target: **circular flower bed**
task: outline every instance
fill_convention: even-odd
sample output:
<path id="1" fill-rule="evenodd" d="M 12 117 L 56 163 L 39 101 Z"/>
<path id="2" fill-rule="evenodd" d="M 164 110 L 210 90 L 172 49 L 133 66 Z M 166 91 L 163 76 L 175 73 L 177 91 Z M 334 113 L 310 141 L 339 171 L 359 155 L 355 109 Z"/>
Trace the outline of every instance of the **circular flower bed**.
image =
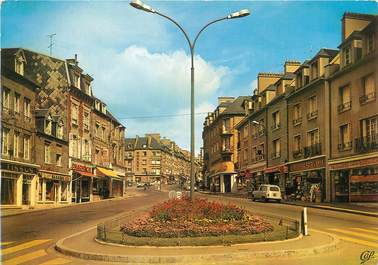
<path id="1" fill-rule="evenodd" d="M 155 205 L 151 211 L 147 214 L 122 226 L 120 230 L 130 236 L 145 237 L 161 237 L 165 238 L 176 237 L 192 237 L 207 236 L 230 235 L 247 235 L 273 231 L 272 225 L 260 217 L 250 215 L 243 209 L 231 204 L 226 205 L 216 202 L 211 202 L 205 199 L 196 198 L 193 202 L 186 198 L 181 199 L 174 199 Z"/>

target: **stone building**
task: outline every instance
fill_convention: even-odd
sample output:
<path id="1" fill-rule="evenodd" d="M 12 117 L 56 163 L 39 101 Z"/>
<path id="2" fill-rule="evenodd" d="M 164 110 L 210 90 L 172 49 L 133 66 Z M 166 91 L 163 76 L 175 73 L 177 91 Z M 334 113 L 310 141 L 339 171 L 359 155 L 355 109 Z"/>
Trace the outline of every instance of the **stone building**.
<path id="1" fill-rule="evenodd" d="M 19 51 L 14 54 L 14 58 L 15 64 L 6 65 L 2 60 L 1 84 L 2 96 L 1 123 L 1 207 L 19 207 L 23 205 L 34 206 L 38 199 L 37 194 L 38 172 L 39 165 L 36 163 L 35 136 L 35 121 L 33 114 L 35 107 L 35 101 L 38 90 L 38 86 L 35 83 L 24 77 L 24 65 L 26 61 L 23 51 Z"/>
<path id="2" fill-rule="evenodd" d="M 202 134 L 204 146 L 204 165 L 205 177 L 208 178 L 208 182 L 212 191 L 221 192 L 228 192 L 235 191 L 237 188 L 235 164 L 238 162 L 237 143 L 238 134 L 235 125 L 241 121 L 245 114 L 243 107 L 243 101 L 249 97 L 241 96 L 237 98 L 229 97 L 222 97 L 218 98 L 218 106 L 214 112 L 208 114 L 205 120 Z"/>
<path id="3" fill-rule="evenodd" d="M 378 201 L 378 118 L 377 85 L 378 79 L 377 68 L 378 16 L 349 13 L 345 13 L 342 20 L 342 41 L 340 45 L 340 57 L 337 66 L 338 70 L 333 72 L 328 79 L 330 90 L 330 121 L 332 128 L 330 132 L 330 156 L 329 160 L 330 178 L 330 192 L 331 200 L 342 202 Z"/>

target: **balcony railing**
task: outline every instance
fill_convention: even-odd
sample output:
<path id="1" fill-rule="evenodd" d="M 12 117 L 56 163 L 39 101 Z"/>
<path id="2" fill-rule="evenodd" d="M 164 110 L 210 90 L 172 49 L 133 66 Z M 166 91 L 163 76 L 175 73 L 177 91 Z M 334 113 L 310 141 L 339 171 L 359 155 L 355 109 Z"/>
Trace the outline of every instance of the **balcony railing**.
<path id="1" fill-rule="evenodd" d="M 360 104 L 362 104 L 372 101 L 376 98 L 376 93 L 374 92 L 370 93 L 369 93 L 365 95 L 362 95 L 359 100 L 360 100 Z"/>
<path id="2" fill-rule="evenodd" d="M 280 128 L 280 123 L 275 123 L 277 124 L 273 124 L 271 127 L 272 130 L 276 130 Z"/>
<path id="3" fill-rule="evenodd" d="M 293 156 L 293 158 L 298 158 L 302 157 L 303 153 L 301 149 L 297 150 L 296 150 L 292 152 Z"/>
<path id="4" fill-rule="evenodd" d="M 298 117 L 297 119 L 293 119 L 293 125 L 296 126 L 301 124 L 302 122 L 302 117 Z"/>
<path id="5" fill-rule="evenodd" d="M 337 106 L 339 107 L 337 108 L 339 113 L 346 111 L 351 109 L 351 101 L 343 103 Z"/>
<path id="6" fill-rule="evenodd" d="M 254 163 L 255 162 L 263 161 L 265 158 L 263 154 L 259 154 L 261 155 L 257 155 L 252 159 Z"/>
<path id="7" fill-rule="evenodd" d="M 321 144 L 319 143 L 315 144 L 310 146 L 304 147 L 304 156 L 305 158 L 314 156 L 319 155 L 321 155 L 322 151 L 321 150 Z"/>
<path id="8" fill-rule="evenodd" d="M 274 152 L 271 154 L 271 158 L 274 159 L 281 157 L 280 156 L 280 152 Z"/>
<path id="9" fill-rule="evenodd" d="M 369 136 L 363 137 L 362 137 L 355 139 L 355 143 L 356 151 L 359 152 L 366 152 L 373 151 L 378 149 L 378 134 L 377 134 Z"/>
<path id="10" fill-rule="evenodd" d="M 352 148 L 352 141 L 348 142 L 338 144 L 338 150 L 340 151 L 344 151 L 351 150 Z"/>
<path id="11" fill-rule="evenodd" d="M 307 119 L 309 120 L 317 118 L 318 114 L 318 110 L 317 110 L 307 113 Z"/>

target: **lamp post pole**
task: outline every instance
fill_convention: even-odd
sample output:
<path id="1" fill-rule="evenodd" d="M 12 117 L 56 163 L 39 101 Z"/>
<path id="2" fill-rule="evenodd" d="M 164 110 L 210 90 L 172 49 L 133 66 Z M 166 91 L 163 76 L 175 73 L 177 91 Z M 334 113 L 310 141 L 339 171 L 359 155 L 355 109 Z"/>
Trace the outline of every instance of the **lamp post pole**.
<path id="1" fill-rule="evenodd" d="M 203 26 L 197 34 L 192 43 L 188 35 L 185 31 L 180 24 L 170 17 L 159 12 L 155 10 L 149 6 L 143 3 L 139 0 L 132 0 L 130 3 L 131 6 L 137 9 L 147 12 L 153 13 L 163 17 L 167 19 L 176 25 L 184 35 L 188 43 L 190 49 L 191 57 L 191 116 L 191 140 L 190 150 L 191 148 L 190 163 L 190 199 L 193 200 L 194 187 L 195 177 L 194 163 L 195 157 L 195 107 L 194 84 L 194 53 L 195 45 L 201 33 L 210 25 L 223 20 L 230 19 L 238 18 L 247 16 L 251 13 L 246 9 L 240 10 L 239 12 L 235 12 L 227 16 L 210 22 Z"/>

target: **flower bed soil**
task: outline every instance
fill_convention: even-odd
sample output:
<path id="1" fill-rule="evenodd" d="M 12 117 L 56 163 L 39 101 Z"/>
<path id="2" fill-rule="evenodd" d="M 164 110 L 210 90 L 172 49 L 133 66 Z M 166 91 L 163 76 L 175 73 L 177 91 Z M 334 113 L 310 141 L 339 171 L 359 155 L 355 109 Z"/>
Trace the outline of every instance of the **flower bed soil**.
<path id="1" fill-rule="evenodd" d="M 202 237 L 207 237 L 237 235 L 249 236 L 255 234 L 268 233 L 273 231 L 273 225 L 260 217 L 251 215 L 243 209 L 231 204 L 226 205 L 218 202 L 211 202 L 205 199 L 197 198 L 192 202 L 186 198 L 175 199 L 164 202 L 157 205 L 148 213 L 132 221 L 125 224 L 120 227 L 125 236 L 140 237 L 169 238 Z"/>

